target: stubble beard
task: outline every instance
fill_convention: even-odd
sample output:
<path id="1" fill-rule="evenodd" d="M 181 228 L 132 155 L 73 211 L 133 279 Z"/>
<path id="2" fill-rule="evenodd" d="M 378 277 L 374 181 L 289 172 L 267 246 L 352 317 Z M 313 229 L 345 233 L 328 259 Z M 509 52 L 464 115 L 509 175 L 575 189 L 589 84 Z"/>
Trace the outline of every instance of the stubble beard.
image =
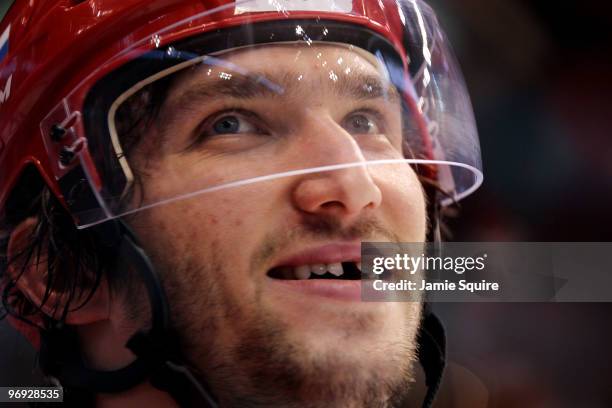
<path id="1" fill-rule="evenodd" d="M 156 266 L 159 270 L 170 302 L 173 326 L 179 334 L 183 354 L 197 378 L 210 386 L 222 407 L 293 407 L 314 408 L 336 406 L 341 407 L 401 407 L 414 383 L 414 373 L 416 334 L 420 317 L 420 306 L 406 313 L 406 319 L 415 320 L 405 324 L 398 341 L 375 345 L 379 354 L 385 356 L 384 369 L 369 370 L 359 361 L 348 360 L 338 353 L 312 354 L 305 343 L 289 339 L 290 328 L 273 314 L 251 306 L 249 314 L 233 295 L 223 288 L 223 282 L 213 278 L 227 276 L 223 271 L 226 266 L 220 251 L 220 243 L 213 240 L 207 253 L 207 262 L 204 266 L 199 258 L 186 256 L 190 252 L 176 248 L 171 251 L 149 251 Z M 232 323 L 240 322 L 239 333 L 234 332 L 234 341 L 224 343 L 223 328 Z M 362 331 L 369 323 L 366 318 L 359 321 L 360 316 L 355 316 L 356 326 Z M 349 334 L 346 347 L 351 347 Z"/>

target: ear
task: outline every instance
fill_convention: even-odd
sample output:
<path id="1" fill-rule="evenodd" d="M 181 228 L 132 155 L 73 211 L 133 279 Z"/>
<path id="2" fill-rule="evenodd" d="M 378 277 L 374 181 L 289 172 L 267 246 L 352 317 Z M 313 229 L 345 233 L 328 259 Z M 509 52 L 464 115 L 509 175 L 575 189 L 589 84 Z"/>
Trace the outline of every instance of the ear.
<path id="1" fill-rule="evenodd" d="M 46 248 L 43 247 L 39 258 L 32 257 L 25 266 L 22 261 L 11 262 L 8 269 L 9 276 L 16 281 L 16 288 L 34 305 L 40 308 L 45 315 L 54 318 L 61 318 L 57 314 L 61 313 L 65 305 L 66 294 L 52 289 L 44 304 L 41 307 L 42 302 L 45 297 L 48 268 Z M 99 286 L 86 304 L 76 309 L 86 298 L 88 291 L 85 292 L 81 298 L 74 298 L 71 303 L 71 308 L 66 317 L 66 323 L 72 325 L 79 325 L 88 324 L 108 319 L 110 308 L 110 296 L 107 281 L 102 279 Z M 8 258 L 12 259 L 26 249 L 30 243 L 36 228 L 37 222 L 36 218 L 30 217 L 25 220 L 11 232 L 8 247 Z"/>

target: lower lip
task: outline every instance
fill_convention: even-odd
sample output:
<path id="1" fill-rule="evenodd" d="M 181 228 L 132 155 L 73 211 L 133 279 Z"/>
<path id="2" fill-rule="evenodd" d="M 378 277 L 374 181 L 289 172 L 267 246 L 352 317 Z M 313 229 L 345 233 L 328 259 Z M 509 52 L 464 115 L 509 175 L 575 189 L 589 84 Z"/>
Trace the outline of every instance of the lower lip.
<path id="1" fill-rule="evenodd" d="M 311 280 L 293 280 L 271 279 L 276 284 L 283 287 L 284 289 L 300 293 L 304 295 L 324 297 L 337 300 L 348 301 L 361 301 L 361 280 L 336 280 L 332 279 L 320 280 L 315 279 Z"/>

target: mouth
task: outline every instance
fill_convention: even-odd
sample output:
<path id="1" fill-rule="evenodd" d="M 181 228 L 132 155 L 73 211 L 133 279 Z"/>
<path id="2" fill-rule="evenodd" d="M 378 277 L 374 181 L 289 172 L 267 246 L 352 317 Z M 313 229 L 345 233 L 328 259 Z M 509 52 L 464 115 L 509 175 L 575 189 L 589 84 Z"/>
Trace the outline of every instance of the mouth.
<path id="1" fill-rule="evenodd" d="M 323 264 L 308 264 L 293 266 L 280 266 L 270 269 L 267 274 L 271 279 L 288 280 L 361 280 L 361 262 L 348 261 Z"/>
<path id="2" fill-rule="evenodd" d="M 274 287 L 285 292 L 290 291 L 292 299 L 296 299 L 295 295 L 300 294 L 301 299 L 308 301 L 311 295 L 319 299 L 323 297 L 338 300 L 361 301 L 361 245 L 357 243 L 334 243 L 303 250 L 278 261 L 272 268 L 267 271 L 267 277 Z"/>

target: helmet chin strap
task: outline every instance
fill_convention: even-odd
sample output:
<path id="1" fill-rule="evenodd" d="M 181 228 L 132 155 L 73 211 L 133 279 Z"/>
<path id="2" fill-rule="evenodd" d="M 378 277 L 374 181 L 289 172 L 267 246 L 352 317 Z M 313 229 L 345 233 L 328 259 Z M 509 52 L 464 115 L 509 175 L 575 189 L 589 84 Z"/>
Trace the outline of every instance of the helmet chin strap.
<path id="1" fill-rule="evenodd" d="M 207 408 L 217 408 L 218 405 L 207 384 L 196 378 L 185 363 L 179 352 L 178 337 L 170 327 L 169 305 L 158 275 L 145 251 L 141 248 L 134 234 L 123 221 L 113 220 L 95 227 L 97 233 L 117 254 L 118 259 L 127 259 L 132 267 L 137 270 L 146 286 L 150 304 L 152 325 L 148 331 L 139 331 L 130 338 L 126 345 L 137 357 L 132 363 L 121 369 L 110 371 L 96 370 L 86 367 L 72 347 L 76 341 L 76 334 L 65 325 L 58 323 L 41 334 L 40 364 L 44 372 L 57 379 L 63 387 L 97 393 L 116 393 L 126 391 L 147 380 L 155 387 L 169 393 L 180 406 L 195 406 Z M 422 407 L 426 408 L 430 407 L 441 381 L 445 357 L 445 345 L 444 330 L 439 320 L 431 312 L 425 303 L 424 316 L 418 337 L 419 347 L 419 360 L 425 372 L 427 391 Z"/>
<path id="2" fill-rule="evenodd" d="M 425 300 L 423 310 L 423 318 L 418 335 L 419 353 L 419 361 L 424 371 L 427 391 L 421 408 L 429 408 L 433 402 L 441 383 L 446 362 L 446 337 L 444 327 L 440 320 L 432 311 L 429 303 Z M 440 220 L 441 220 L 439 203 L 434 203 L 432 210 L 432 239 L 438 251 L 441 251 L 441 243 L 442 241 Z"/>
<path id="3" fill-rule="evenodd" d="M 419 361 L 425 373 L 425 380 L 427 391 L 421 408 L 427 408 L 431 407 L 442 380 L 446 357 L 446 340 L 444 327 L 438 317 L 431 311 L 428 303 L 425 303 L 421 325 L 418 336 L 419 352 Z"/>

